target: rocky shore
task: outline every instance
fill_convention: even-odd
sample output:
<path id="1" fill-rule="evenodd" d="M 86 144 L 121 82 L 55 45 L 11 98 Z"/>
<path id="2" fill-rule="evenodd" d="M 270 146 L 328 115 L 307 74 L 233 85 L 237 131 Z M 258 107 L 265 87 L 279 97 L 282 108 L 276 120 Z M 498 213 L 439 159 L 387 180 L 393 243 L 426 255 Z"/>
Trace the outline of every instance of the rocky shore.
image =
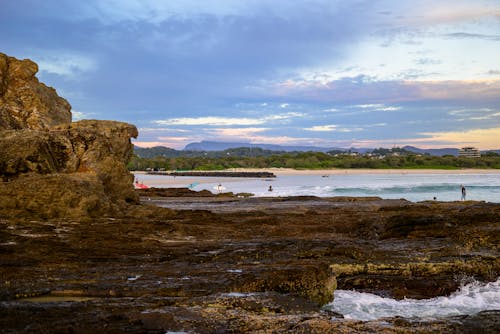
<path id="1" fill-rule="evenodd" d="M 71 122 L 70 104 L 35 78 L 37 65 L 29 60 L 20 60 L 0 54 L 0 241 L 0 332 L 8 333 L 368 333 L 495 333 L 499 327 L 500 311 L 485 311 L 475 314 L 436 319 L 409 319 L 394 317 L 371 321 L 349 320 L 324 308 L 340 289 L 351 289 L 399 299 L 444 296 L 456 291 L 465 276 L 485 282 L 496 280 L 500 269 L 500 204 L 477 202 L 412 202 L 375 198 L 334 197 L 251 198 L 244 194 L 214 194 L 183 189 L 133 189 L 133 176 L 124 168 L 132 152 L 131 138 L 137 136 L 137 128 L 127 123 L 94 120 Z"/>
<path id="2" fill-rule="evenodd" d="M 495 332 L 500 312 L 484 312 L 474 315 L 428 321 L 396 318 L 365 322 L 339 319 L 339 315 L 324 311 L 320 307 L 334 299 L 335 289 L 353 289 L 396 298 L 426 298 L 450 294 L 458 288 L 462 277 L 472 277 L 484 281 L 496 281 L 500 266 L 498 258 L 500 205 L 474 202 L 438 203 L 411 203 L 407 201 L 354 198 L 293 198 L 265 199 L 212 196 L 192 197 L 149 197 L 143 201 L 155 204 L 135 206 L 119 217 L 100 218 L 24 220 L 13 217 L 1 219 L 0 250 L 1 272 L 0 300 L 0 326 L 5 333 L 32 332 L 118 332 L 164 333 L 168 331 L 182 331 L 190 333 L 358 333 L 373 332 L 396 333 L 458 333 Z M 176 210 L 181 202 L 194 205 L 191 209 Z"/>

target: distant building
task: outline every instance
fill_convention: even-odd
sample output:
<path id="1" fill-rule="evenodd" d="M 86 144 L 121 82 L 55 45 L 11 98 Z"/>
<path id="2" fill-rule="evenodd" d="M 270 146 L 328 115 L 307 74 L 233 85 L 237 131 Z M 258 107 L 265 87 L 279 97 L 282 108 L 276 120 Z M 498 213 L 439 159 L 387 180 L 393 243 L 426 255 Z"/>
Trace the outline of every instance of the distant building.
<path id="1" fill-rule="evenodd" d="M 477 158 L 481 157 L 480 151 L 477 149 L 473 147 L 465 147 L 460 149 L 459 148 L 458 156 L 461 157 Z"/>

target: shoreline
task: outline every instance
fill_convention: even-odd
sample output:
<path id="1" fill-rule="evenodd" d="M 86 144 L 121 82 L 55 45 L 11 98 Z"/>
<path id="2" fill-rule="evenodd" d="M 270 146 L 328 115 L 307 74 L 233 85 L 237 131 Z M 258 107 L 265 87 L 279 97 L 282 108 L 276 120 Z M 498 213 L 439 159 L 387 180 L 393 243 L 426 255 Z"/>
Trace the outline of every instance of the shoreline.
<path id="1" fill-rule="evenodd" d="M 271 172 L 277 177 L 311 176 L 336 178 L 334 176 L 365 175 L 377 175 L 381 176 L 386 175 L 464 175 L 470 175 L 479 174 L 500 176 L 500 170 L 488 169 L 472 169 L 450 170 L 422 169 L 333 169 L 311 170 L 300 170 L 281 168 L 255 169 L 241 169 L 227 169 L 223 172 L 232 172 L 236 173 L 247 172 Z M 154 175 L 141 171 L 131 172 L 136 180 L 150 187 L 169 188 L 193 188 L 198 185 L 215 184 L 222 184 L 231 189 L 230 184 L 247 180 L 260 180 L 260 178 L 248 177 L 230 177 L 226 176 L 222 177 L 198 176 L 187 176 Z M 212 192 L 216 189 L 208 189 Z"/>
<path id="2" fill-rule="evenodd" d="M 268 172 L 274 173 L 276 176 L 285 175 L 337 175 L 380 174 L 452 174 L 456 175 L 465 174 L 500 174 L 500 169 L 473 169 L 469 168 L 465 169 L 387 169 L 339 169 L 303 169 L 299 170 L 290 168 L 234 168 L 232 169 L 218 170 L 214 172 L 249 172 L 253 173 Z M 141 175 L 148 175 L 143 171 L 131 171 L 131 173 Z M 213 172 L 211 171 L 199 171 L 202 172 Z M 174 171 L 165 171 L 168 172 L 176 172 Z"/>

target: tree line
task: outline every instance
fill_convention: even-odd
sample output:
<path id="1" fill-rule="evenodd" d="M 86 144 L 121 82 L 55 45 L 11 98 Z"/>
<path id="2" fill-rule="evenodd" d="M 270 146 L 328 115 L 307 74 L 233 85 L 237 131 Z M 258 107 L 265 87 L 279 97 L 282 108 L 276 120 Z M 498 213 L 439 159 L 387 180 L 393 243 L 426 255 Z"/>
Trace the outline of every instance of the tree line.
<path id="1" fill-rule="evenodd" d="M 241 155 L 222 153 L 202 153 L 195 156 L 178 156 L 174 157 L 160 156 L 145 158 L 134 155 L 128 165 L 129 170 L 144 171 L 149 169 L 162 170 L 221 170 L 233 168 L 271 168 L 316 169 L 344 168 L 395 169 L 449 169 L 472 168 L 500 169 L 500 155 L 495 153 L 487 153 L 478 158 L 455 157 L 450 155 L 440 156 L 421 155 L 405 152 L 388 152 L 384 149 L 385 155 L 372 154 L 358 155 L 346 153 L 300 152 L 275 152 L 271 154 L 267 152 L 245 156 Z"/>

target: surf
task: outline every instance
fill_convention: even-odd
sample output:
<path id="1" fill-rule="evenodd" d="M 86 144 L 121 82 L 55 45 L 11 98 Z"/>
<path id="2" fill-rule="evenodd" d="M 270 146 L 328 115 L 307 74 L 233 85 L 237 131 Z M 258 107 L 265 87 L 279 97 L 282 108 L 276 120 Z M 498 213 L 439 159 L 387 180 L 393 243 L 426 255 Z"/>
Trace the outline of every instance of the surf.
<path id="1" fill-rule="evenodd" d="M 453 316 L 466 315 L 470 315 L 487 310 L 500 310 L 500 279 L 494 282 L 482 283 L 474 280 L 470 283 L 462 285 L 457 291 L 448 296 L 442 296 L 429 299 L 407 299 L 397 300 L 390 298 L 383 297 L 373 294 L 360 292 L 352 290 L 335 290 L 335 300 L 324 308 L 343 315 L 345 319 L 368 321 L 399 316 L 400 317 L 430 320 Z"/>

